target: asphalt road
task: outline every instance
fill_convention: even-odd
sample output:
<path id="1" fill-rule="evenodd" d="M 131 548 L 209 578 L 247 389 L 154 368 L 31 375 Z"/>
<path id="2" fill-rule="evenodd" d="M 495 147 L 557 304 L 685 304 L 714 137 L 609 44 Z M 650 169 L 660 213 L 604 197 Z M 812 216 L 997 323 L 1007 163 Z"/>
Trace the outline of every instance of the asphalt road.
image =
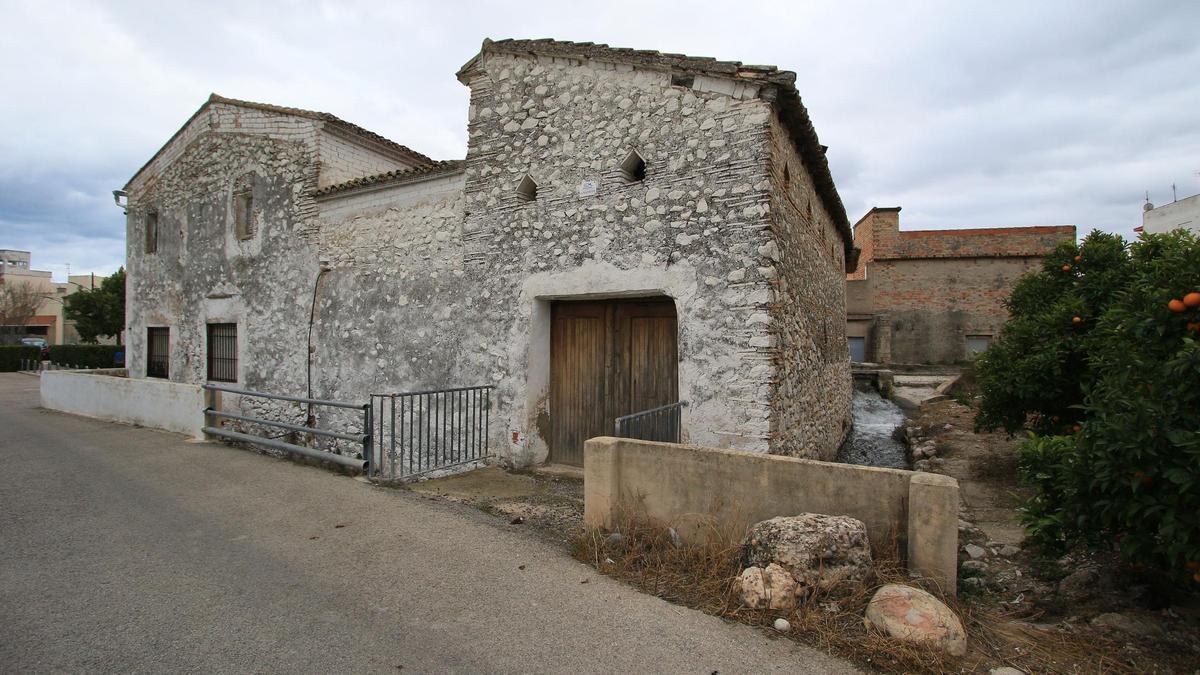
<path id="1" fill-rule="evenodd" d="M 37 378 L 0 373 L 0 672 L 92 671 L 149 672 L 433 672 L 851 672 L 851 666 L 822 653 L 650 597 L 600 575 L 545 542 L 481 512 L 217 444 L 192 443 L 174 434 L 101 422 L 38 409 Z"/>

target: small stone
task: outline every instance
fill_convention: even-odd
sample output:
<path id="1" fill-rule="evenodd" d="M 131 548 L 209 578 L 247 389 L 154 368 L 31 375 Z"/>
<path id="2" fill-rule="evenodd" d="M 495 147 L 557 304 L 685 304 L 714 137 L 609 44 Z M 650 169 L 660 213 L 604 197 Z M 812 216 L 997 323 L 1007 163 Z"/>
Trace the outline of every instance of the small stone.
<path id="1" fill-rule="evenodd" d="M 1163 632 L 1162 626 L 1150 619 L 1139 617 L 1134 617 L 1119 613 L 1104 613 L 1093 618 L 1090 623 L 1093 627 L 1103 630 L 1125 633 L 1137 636 L 1146 637 L 1157 635 Z"/>
<path id="2" fill-rule="evenodd" d="M 676 548 L 682 548 L 683 544 L 681 538 L 676 529 L 672 527 L 673 528 L 668 528 L 668 532 L 672 545 Z"/>
<path id="3" fill-rule="evenodd" d="M 1026 675 L 1025 672 L 1015 668 L 1005 666 L 1003 667 L 993 668 L 989 670 L 989 675 Z"/>
<path id="4" fill-rule="evenodd" d="M 973 561 L 987 556 L 988 554 L 987 550 L 975 544 L 968 544 L 961 548 Z"/>
<path id="5" fill-rule="evenodd" d="M 986 589 L 987 585 L 985 580 L 979 577 L 968 577 L 960 580 L 959 583 L 964 591 L 973 592 L 980 592 Z"/>
<path id="6" fill-rule="evenodd" d="M 779 618 L 775 620 L 774 625 L 775 630 L 782 632 L 789 632 L 791 629 L 791 625 L 789 621 L 783 618 Z"/>
<path id="7" fill-rule="evenodd" d="M 997 554 L 1003 557 L 1011 557 L 1019 554 L 1021 549 L 1019 547 L 1009 544 L 1007 544 L 1000 547 Z"/>
<path id="8" fill-rule="evenodd" d="M 969 560 L 962 563 L 960 567 L 964 574 L 967 574 L 977 576 L 986 574 L 988 567 L 986 563 L 978 560 Z"/>
<path id="9" fill-rule="evenodd" d="M 623 535 L 619 532 L 614 532 L 609 534 L 606 540 L 609 545 L 617 545 L 621 543 L 624 539 Z"/>

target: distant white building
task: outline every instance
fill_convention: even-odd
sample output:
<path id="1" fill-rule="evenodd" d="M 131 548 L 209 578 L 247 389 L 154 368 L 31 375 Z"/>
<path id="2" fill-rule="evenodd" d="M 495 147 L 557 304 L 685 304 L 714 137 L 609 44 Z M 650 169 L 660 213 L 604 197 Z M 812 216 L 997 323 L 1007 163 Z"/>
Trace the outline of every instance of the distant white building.
<path id="1" fill-rule="evenodd" d="M 1163 233 L 1182 228 L 1195 232 L 1200 233 L 1200 193 L 1190 197 L 1157 207 L 1148 202 L 1144 210 L 1142 227 L 1136 230 L 1151 233 Z"/>

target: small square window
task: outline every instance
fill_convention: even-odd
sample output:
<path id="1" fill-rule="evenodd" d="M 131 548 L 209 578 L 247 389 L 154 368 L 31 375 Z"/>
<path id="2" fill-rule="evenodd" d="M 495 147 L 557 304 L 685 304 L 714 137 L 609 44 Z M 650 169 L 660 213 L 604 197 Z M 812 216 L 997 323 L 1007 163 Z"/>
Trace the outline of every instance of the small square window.
<path id="1" fill-rule="evenodd" d="M 968 357 L 974 357 L 986 350 L 990 345 L 992 338 L 990 335 L 966 335 L 966 348 Z"/>
<path id="2" fill-rule="evenodd" d="M 528 202 L 537 200 L 538 187 L 536 183 L 530 176 L 526 175 L 519 184 L 517 190 L 517 196 L 519 200 Z"/>

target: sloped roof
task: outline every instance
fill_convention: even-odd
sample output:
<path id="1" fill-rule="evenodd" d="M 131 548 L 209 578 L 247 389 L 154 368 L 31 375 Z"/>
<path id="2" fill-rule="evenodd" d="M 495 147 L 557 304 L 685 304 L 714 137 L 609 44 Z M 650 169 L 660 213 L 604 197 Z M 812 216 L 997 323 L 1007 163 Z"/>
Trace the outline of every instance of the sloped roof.
<path id="1" fill-rule="evenodd" d="M 206 101 L 126 183 L 125 188 L 129 187 L 136 178 L 159 157 L 184 130 L 205 110 L 214 103 L 226 104 L 235 106 L 316 120 L 387 148 L 420 165 L 430 165 L 436 163 L 432 159 L 418 152 L 359 126 L 341 119 L 330 113 L 229 98 L 212 93 Z"/>
<path id="2" fill-rule="evenodd" d="M 412 169 L 396 170 L 354 179 L 319 189 L 313 193 L 318 197 L 331 195 L 367 187 L 400 184 L 428 177 L 459 172 L 463 170 L 464 160 L 446 160 L 434 162 L 427 166 Z"/>
<path id="3" fill-rule="evenodd" d="M 835 186 L 826 155 L 826 148 L 820 142 L 810 118 L 795 86 L 796 73 L 768 65 L 749 65 L 739 62 L 646 50 L 611 47 L 605 44 L 544 39 L 513 39 L 495 40 L 485 39 L 479 53 L 464 65 L 456 75 L 463 82 L 470 69 L 488 52 L 500 52 L 521 55 L 538 55 L 629 64 L 638 67 L 691 74 L 702 74 L 742 80 L 761 85 L 766 84 L 775 85 L 774 102 L 812 176 L 818 193 L 843 237 L 848 255 L 853 251 L 853 236 L 846 211 Z"/>

